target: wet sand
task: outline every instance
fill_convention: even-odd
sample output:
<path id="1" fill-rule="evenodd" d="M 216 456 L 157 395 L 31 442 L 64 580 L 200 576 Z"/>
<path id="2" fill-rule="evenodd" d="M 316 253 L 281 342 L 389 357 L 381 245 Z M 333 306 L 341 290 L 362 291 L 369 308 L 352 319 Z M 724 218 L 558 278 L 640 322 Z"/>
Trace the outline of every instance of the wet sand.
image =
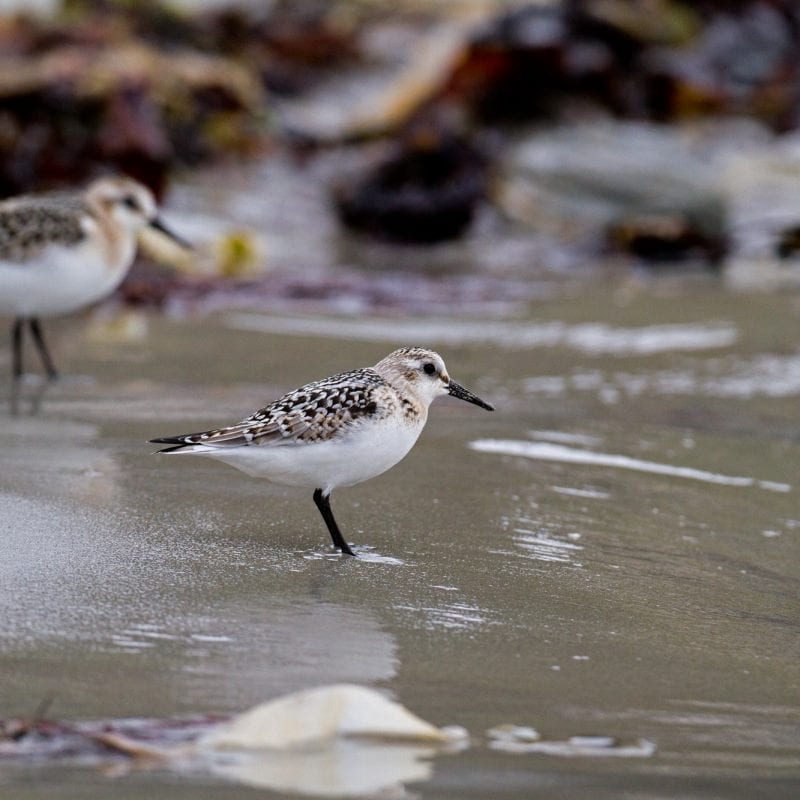
<path id="1" fill-rule="evenodd" d="M 13 416 L 4 406 L 0 466 L 5 556 L 0 563 L 0 674 L 4 716 L 30 714 L 48 692 L 56 695 L 51 715 L 61 718 L 165 717 L 234 712 L 289 691 L 342 680 L 380 688 L 434 724 L 463 724 L 474 737 L 468 752 L 434 756 L 430 779 L 409 784 L 421 797 L 788 797 L 800 781 L 797 564 L 800 553 L 797 298 L 726 293 L 711 281 L 558 293 L 506 318 L 321 317 L 274 308 L 180 320 L 148 316 L 141 340 L 104 342 L 83 319 L 57 323 L 52 334 L 66 379 L 43 390 L 28 381 Z M 345 535 L 363 557 L 353 561 L 333 555 L 311 497 L 255 481 L 219 464 L 156 457 L 145 439 L 233 421 L 299 383 L 377 360 L 395 345 L 426 344 L 442 351 L 452 376 L 497 406 L 494 416 L 451 400 L 436 401 L 421 441 L 403 463 L 379 479 L 334 494 L 333 503 Z M 95 767 L 2 765 L 0 791 L 14 797 L 255 797 L 240 778 L 161 770 L 134 772 L 114 779 Z M 504 752 L 488 747 L 485 730 L 503 722 L 534 726 L 547 740 L 592 733 L 656 743 L 650 758 L 576 758 Z"/>

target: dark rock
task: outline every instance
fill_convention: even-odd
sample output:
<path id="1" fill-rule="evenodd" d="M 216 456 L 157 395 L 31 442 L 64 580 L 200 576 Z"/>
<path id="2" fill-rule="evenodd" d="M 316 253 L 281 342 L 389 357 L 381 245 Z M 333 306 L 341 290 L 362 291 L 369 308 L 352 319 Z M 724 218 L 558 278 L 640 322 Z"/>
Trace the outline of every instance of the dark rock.
<path id="1" fill-rule="evenodd" d="M 336 207 L 344 225 L 378 237 L 400 242 L 432 243 L 458 237 L 468 226 L 478 203 L 486 197 L 487 177 L 487 163 L 482 153 L 465 139 L 426 127 L 421 127 L 414 130 L 392 148 L 392 152 L 367 174 L 335 189 Z"/>
<path id="2" fill-rule="evenodd" d="M 727 250 L 726 243 L 718 236 L 712 235 L 687 215 L 677 214 L 648 214 L 632 215 L 618 220 L 609 226 L 607 233 L 607 242 L 612 251 L 626 253 L 651 263 L 680 262 L 699 259 L 718 269 Z"/>
<path id="3" fill-rule="evenodd" d="M 775 254 L 782 259 L 786 259 L 794 256 L 800 249 L 800 225 L 794 225 L 780 232 L 778 241 L 775 247 Z"/>

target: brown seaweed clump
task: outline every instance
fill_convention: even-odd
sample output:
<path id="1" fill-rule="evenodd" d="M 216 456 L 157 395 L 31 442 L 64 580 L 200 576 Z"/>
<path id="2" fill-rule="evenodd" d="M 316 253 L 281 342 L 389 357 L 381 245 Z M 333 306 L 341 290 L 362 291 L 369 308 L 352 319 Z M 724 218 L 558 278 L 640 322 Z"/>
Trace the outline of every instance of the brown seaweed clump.
<path id="1" fill-rule="evenodd" d="M 258 146 L 262 133 L 259 123 L 266 101 L 258 78 L 241 65 L 223 57 L 187 50 L 165 51 L 102 25 L 71 29 L 69 35 L 59 28 L 45 36 L 29 22 L 17 19 L 0 26 L 0 194 L 9 195 L 35 188 L 83 181 L 100 167 L 126 172 L 157 190 L 162 190 L 167 172 L 174 164 L 193 164 L 231 152 L 247 152 Z"/>
<path id="2" fill-rule="evenodd" d="M 573 0 L 556 4 L 530 4 L 497 14 L 474 32 L 443 82 L 438 97 L 466 105 L 475 119 L 490 123 L 554 118 L 572 101 L 590 102 L 621 117 L 667 121 L 706 115 L 744 114 L 758 118 L 777 131 L 793 129 L 800 123 L 800 7 L 790 0 L 705 0 L 699 3 L 686 0 Z"/>
<path id="3" fill-rule="evenodd" d="M 250 155 L 271 145 L 271 93 L 298 93 L 314 83 L 323 71 L 353 55 L 352 30 L 315 5 L 304 2 L 299 10 L 281 2 L 270 5 L 269 11 L 255 17 L 235 8 L 181 13 L 160 0 L 85 2 L 81 0 L 65 0 L 63 12 L 55 18 L 0 17 L 0 196 L 84 181 L 100 170 L 115 170 L 131 175 L 160 193 L 171 168 L 205 163 L 228 156 Z"/>

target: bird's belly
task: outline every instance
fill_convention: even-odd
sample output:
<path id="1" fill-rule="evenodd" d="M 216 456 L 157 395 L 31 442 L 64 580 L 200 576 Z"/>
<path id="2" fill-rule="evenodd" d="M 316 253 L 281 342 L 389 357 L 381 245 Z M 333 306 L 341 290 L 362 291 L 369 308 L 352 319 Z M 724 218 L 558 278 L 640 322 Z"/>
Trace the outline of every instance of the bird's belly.
<path id="1" fill-rule="evenodd" d="M 403 426 L 386 426 L 380 430 L 356 431 L 343 440 L 284 446 L 245 446 L 227 450 L 206 451 L 205 454 L 229 464 L 252 476 L 266 478 L 279 484 L 320 489 L 328 492 L 338 487 L 353 485 L 377 476 L 395 465 L 409 452 L 419 435 L 421 427 Z"/>
<path id="2" fill-rule="evenodd" d="M 131 259 L 127 258 L 124 262 L 109 264 L 97 248 L 82 244 L 68 250 L 51 248 L 30 261 L 23 263 L 0 261 L 0 313 L 17 316 L 47 316 L 70 312 L 97 301 L 112 292 L 119 284 L 127 271 Z"/>

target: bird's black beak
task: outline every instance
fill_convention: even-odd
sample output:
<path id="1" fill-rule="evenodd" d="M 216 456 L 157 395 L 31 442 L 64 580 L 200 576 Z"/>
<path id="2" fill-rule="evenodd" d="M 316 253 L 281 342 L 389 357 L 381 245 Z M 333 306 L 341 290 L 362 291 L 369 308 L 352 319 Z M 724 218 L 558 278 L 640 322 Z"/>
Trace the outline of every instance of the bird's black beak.
<path id="1" fill-rule="evenodd" d="M 190 244 L 166 227 L 162 221 L 157 216 L 155 218 L 148 220 L 148 226 L 160 232 L 180 246 L 188 250 L 193 249 L 191 244 Z"/>
<path id="2" fill-rule="evenodd" d="M 476 405 L 489 411 L 493 411 L 494 407 L 490 404 L 484 401 L 463 387 L 451 380 L 448 385 L 448 393 L 452 396 Z"/>

